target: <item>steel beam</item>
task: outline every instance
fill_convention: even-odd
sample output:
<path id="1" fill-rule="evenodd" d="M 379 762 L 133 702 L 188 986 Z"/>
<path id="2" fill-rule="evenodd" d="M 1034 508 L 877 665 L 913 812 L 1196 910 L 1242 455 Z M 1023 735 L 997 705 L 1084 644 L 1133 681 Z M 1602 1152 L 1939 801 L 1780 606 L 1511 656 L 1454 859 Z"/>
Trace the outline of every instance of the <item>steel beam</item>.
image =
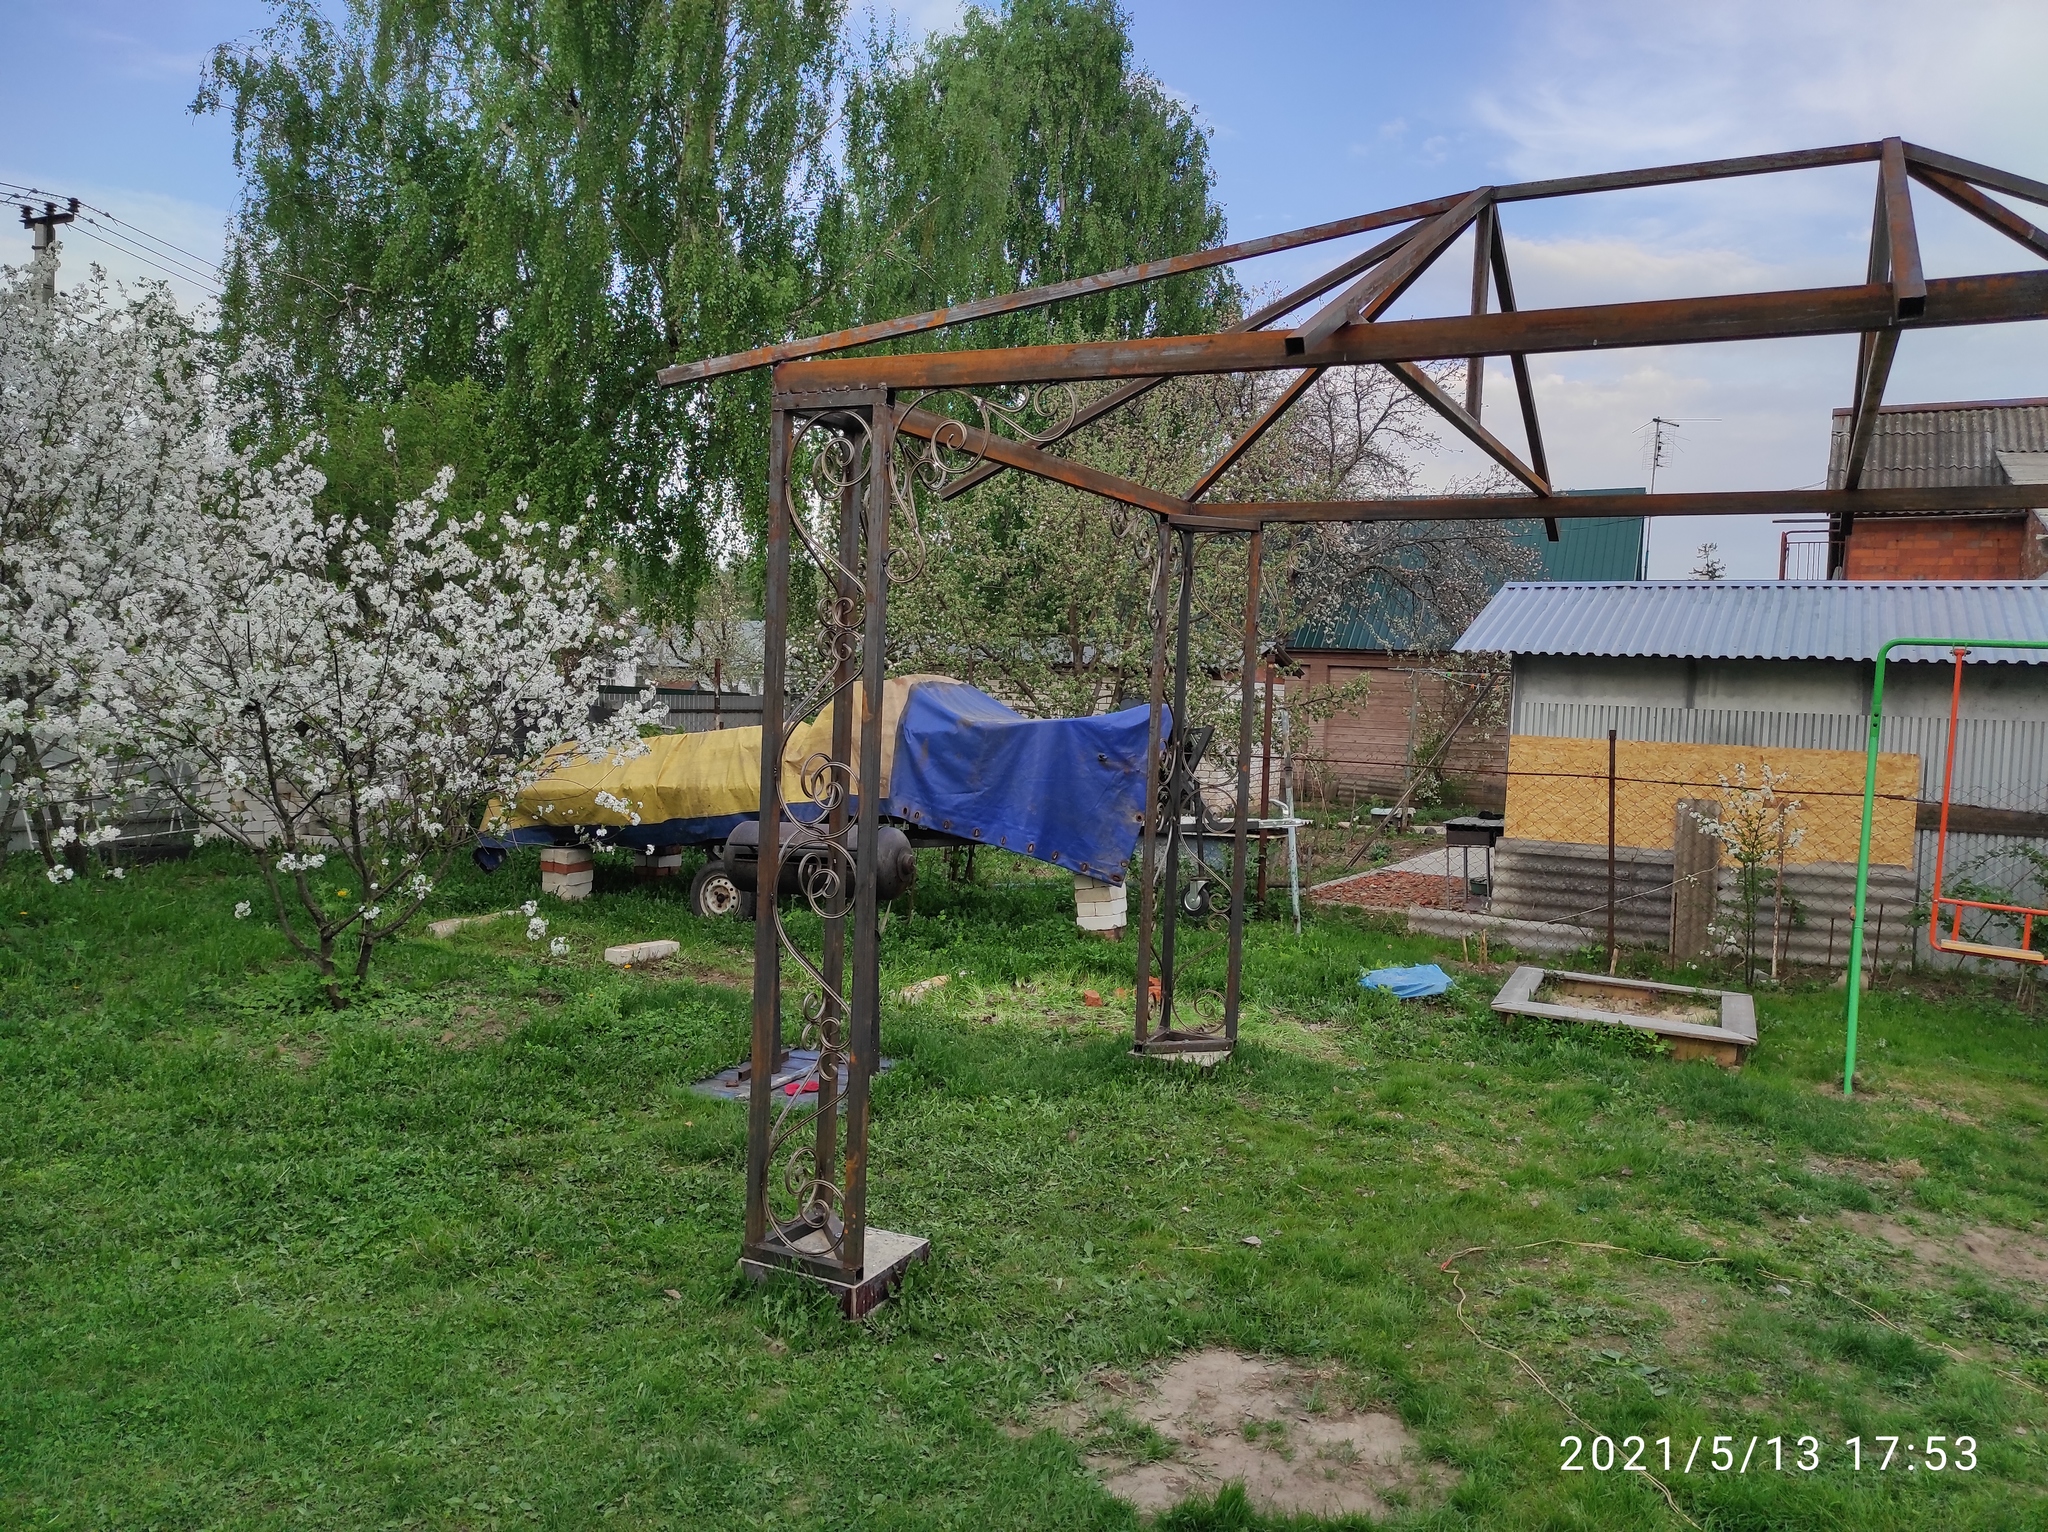
<path id="1" fill-rule="evenodd" d="M 681 384 L 920 333 L 1261 256 L 1441 214 L 1459 199 L 1446 197 L 1380 211 L 1039 287 L 662 369 L 656 379 L 663 385 Z M 1514 202 L 1764 174 L 1861 162 L 1877 158 L 1881 146 L 1874 142 L 1521 183 L 1494 189 L 1494 202 Z M 1916 160 L 2034 200 L 2048 201 L 2048 186 L 1911 145 L 1907 150 Z"/>
<path id="2" fill-rule="evenodd" d="M 1691 183 L 1867 162 L 1879 158 L 1880 143 L 1870 141 L 1836 146 L 1520 183 L 1497 187 L 1494 200 L 1498 203 L 1529 201 L 1618 190 Z"/>
<path id="3" fill-rule="evenodd" d="M 1891 322 L 1892 295 L 1888 285 L 1866 285 L 1392 321 L 1346 326 L 1304 355 L 1288 354 L 1284 335 L 1269 333 L 1146 338 L 1005 349 L 784 362 L 775 373 L 778 394 L 858 385 L 916 389 L 1289 369 L 1310 365 L 1355 365 L 1501 354 L 1566 352 L 1839 334 L 1884 328 Z M 1968 326 L 2048 318 L 2048 270 L 1930 280 L 1920 327 Z"/>
<path id="4" fill-rule="evenodd" d="M 938 442 L 942 447 L 1028 471 L 1040 477 L 1162 515 L 1175 515 L 1187 510 L 1189 502 L 1117 476 L 961 422 L 912 407 L 903 412 L 895 426 L 904 434 Z"/>
<path id="5" fill-rule="evenodd" d="M 1907 142 L 1903 147 L 1909 161 L 1962 179 L 1980 186 L 2004 192 L 2039 205 L 2048 206 L 2048 183 L 2021 176 L 1979 163 Z"/>
<path id="6" fill-rule="evenodd" d="M 1384 259 L 1405 242 L 1410 231 L 1385 240 L 1266 305 L 1220 333 L 1236 334 L 1253 332 L 1320 297 L 1339 284 Z M 1040 440 L 1040 445 L 1051 445 L 1144 395 L 1167 380 L 1161 377 L 1135 379 L 1081 408 L 1074 417 Z M 949 499 L 1004 471 L 1004 464 L 989 461 L 950 483 L 940 491 L 940 499 Z"/>
<path id="7" fill-rule="evenodd" d="M 697 381 L 800 358 L 918 334 L 984 318 L 1047 306 L 1055 303 L 1345 237 L 1440 214 L 1458 200 L 1448 196 L 1168 258 L 1139 263 L 1116 270 L 968 302 L 825 334 L 661 369 L 655 381 L 669 386 Z"/>
<path id="8" fill-rule="evenodd" d="M 1475 315 L 1487 313 L 1489 304 L 1491 262 L 1498 218 L 1497 206 L 1490 203 L 1480 211 L 1474 225 L 1474 254 L 1472 275 L 1470 312 Z M 1483 417 L 1484 356 L 1467 357 L 1465 410 L 1475 422 Z"/>
<path id="9" fill-rule="evenodd" d="M 2033 509 L 2041 499 L 2040 485 L 1913 487 L 1848 490 L 1815 489 L 1657 494 L 1588 494 L 1546 502 L 1524 496 L 1462 496 L 1318 502 L 1200 502 L 1174 523 L 1201 530 L 1247 529 L 1262 523 L 1497 520 L 1534 519 L 1545 509 L 1565 509 L 1572 518 L 1761 515 L 1829 515 L 1896 516 L 1992 513 Z"/>
<path id="10" fill-rule="evenodd" d="M 1490 201 L 1491 188 L 1481 188 L 1466 195 L 1456 205 L 1422 227 L 1411 232 L 1398 251 L 1285 337 L 1289 354 L 1302 354 L 1344 325 L 1370 322 L 1399 299 Z"/>
<path id="11" fill-rule="evenodd" d="M 1547 460 L 1529 367 L 1524 352 L 1514 352 L 1510 359 L 1531 464 L 1537 474 L 1547 483 L 1549 479 Z M 1517 310 L 1512 278 L 1507 258 L 1504 232 L 1497 218 L 1494 223 L 1490 260 L 1501 311 L 1510 314 Z M 1543 522 L 1547 540 L 1557 542 L 1560 536 L 1556 519 L 1546 516 Z"/>
<path id="12" fill-rule="evenodd" d="M 1324 369 L 1312 368 L 1303 371 L 1287 384 L 1271 405 L 1200 475 L 1184 497 L 1189 501 L 1199 500 L 1314 384 L 1323 374 Z"/>
<path id="13" fill-rule="evenodd" d="M 1182 841 L 1181 821 L 1190 783 L 1186 768 L 1187 704 L 1196 544 L 1194 530 L 1184 524 L 1176 532 L 1180 576 L 1174 646 L 1173 705 L 1174 734 L 1166 811 L 1168 827 L 1162 895 L 1159 952 L 1161 995 L 1153 1044 L 1175 1029 L 1180 858 Z"/>
<path id="14" fill-rule="evenodd" d="M 2036 255 L 2048 257 L 2048 233 L 1986 195 L 1971 184 L 1942 172 L 1916 165 L 1909 166 L 1914 178 L 1951 202 L 2016 241 Z"/>
<path id="15" fill-rule="evenodd" d="M 763 1248 L 768 1233 L 772 1090 L 778 1052 L 781 993 L 776 898 L 781 807 L 781 771 L 791 530 L 789 523 L 788 479 L 792 421 L 786 412 L 776 409 L 770 416 L 767 526 L 764 540 L 763 677 L 758 881 L 754 954 L 743 1253 Z"/>
<path id="16" fill-rule="evenodd" d="M 1889 274 L 1894 296 L 1894 318 L 1898 320 L 1918 319 L 1925 308 L 1926 288 L 1910 195 L 1910 186 L 1902 140 L 1892 138 L 1884 141 L 1879 180 L 1890 255 Z"/>
<path id="17" fill-rule="evenodd" d="M 1546 478 L 1523 462 L 1414 363 L 1401 362 L 1389 365 L 1388 371 L 1445 420 L 1539 497 L 1548 498 L 1554 493 Z"/>

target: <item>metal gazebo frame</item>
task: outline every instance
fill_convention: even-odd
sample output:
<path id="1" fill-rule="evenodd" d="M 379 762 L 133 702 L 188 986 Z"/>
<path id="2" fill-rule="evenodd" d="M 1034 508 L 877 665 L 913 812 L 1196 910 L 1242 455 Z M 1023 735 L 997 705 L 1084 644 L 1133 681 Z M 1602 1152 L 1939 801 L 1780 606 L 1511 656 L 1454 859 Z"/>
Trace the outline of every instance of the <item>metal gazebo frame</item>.
<path id="1" fill-rule="evenodd" d="M 1893 139 L 1827 148 L 1491 187 L 663 370 L 665 386 L 773 366 L 766 563 L 762 786 L 743 1265 L 754 1275 L 795 1268 L 833 1288 L 850 1318 L 868 1312 L 927 1243 L 867 1226 L 868 1087 L 879 1053 L 878 857 L 880 767 L 887 596 L 891 583 L 912 576 L 922 556 L 919 497 L 950 498 L 1005 471 L 1022 471 L 1153 515 L 1158 533 L 1150 691 L 1153 761 L 1159 760 L 1171 626 L 1174 717 L 1185 705 L 1196 538 L 1242 538 L 1248 565 L 1226 981 L 1218 1018 L 1189 1017 L 1174 988 L 1179 824 L 1198 789 L 1178 739 L 1165 783 L 1152 776 L 1143 830 L 1133 1049 L 1147 1055 L 1234 1047 L 1240 1002 L 1249 784 L 1262 529 L 1269 523 L 1543 518 L 1553 539 L 1557 509 L 1526 358 L 1538 353 L 1844 334 L 1860 336 L 1846 477 L 1842 489 L 1572 497 L 1572 517 L 1758 514 L 1857 517 L 2036 506 L 2038 486 L 1861 488 L 1863 471 L 1896 347 L 1905 331 L 2048 319 L 2048 270 L 1930 279 L 1923 273 L 1909 185 L 1915 181 L 2043 257 L 2048 236 L 1988 192 L 2048 207 L 2048 184 Z M 1533 310 L 1517 309 L 1499 210 L 1517 202 L 1862 163 L 1878 167 L 1866 281 L 1850 286 Z M 1528 490 L 1528 495 L 1316 502 L 1215 502 L 1206 497 L 1225 473 L 1330 367 L 1382 366 Z M 1386 228 L 1395 232 L 1219 333 L 1006 348 L 840 356 L 829 354 Z M 1063 439 L 1178 375 L 1294 371 L 1296 376 L 1185 492 L 1149 488 L 1051 450 Z M 792 543 L 818 568 L 825 680 L 799 707 L 785 708 Z M 1468 227 L 1475 231 L 1469 314 L 1382 321 L 1381 317 Z M 784 955 L 807 980 L 802 1027 L 818 1061 L 775 1099 Z M 1482 424 L 1483 359 L 1501 355 L 1510 360 L 1528 455 L 1519 457 Z M 805 818 L 790 811 L 780 762 L 796 723 L 834 701 L 831 752 L 800 763 Z M 815 961 L 791 939 L 772 895 L 787 867 L 824 926 Z M 1464 399 L 1446 393 L 1417 363 L 1467 360 Z M 1055 414 L 1047 403 L 1066 384 L 1118 385 Z M 1167 844 L 1163 900 L 1155 888 L 1162 820 Z M 952 415 L 922 407 L 937 394 L 957 399 Z M 1156 936 L 1160 977 L 1156 1015 L 1151 984 Z M 792 491 L 807 480 L 807 517 Z"/>

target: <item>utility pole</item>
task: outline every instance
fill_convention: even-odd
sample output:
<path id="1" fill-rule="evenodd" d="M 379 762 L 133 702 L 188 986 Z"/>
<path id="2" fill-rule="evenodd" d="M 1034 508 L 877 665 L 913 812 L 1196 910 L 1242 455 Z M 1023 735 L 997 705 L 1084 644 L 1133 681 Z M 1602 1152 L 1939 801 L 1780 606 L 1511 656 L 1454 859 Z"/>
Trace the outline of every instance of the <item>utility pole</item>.
<path id="1" fill-rule="evenodd" d="M 45 301 L 55 302 L 57 261 L 54 251 L 57 226 L 73 222 L 77 217 L 80 205 L 78 198 L 68 198 L 68 210 L 60 212 L 54 202 L 46 200 L 39 214 L 31 204 L 20 204 L 21 225 L 32 232 L 33 263 L 41 296 Z"/>

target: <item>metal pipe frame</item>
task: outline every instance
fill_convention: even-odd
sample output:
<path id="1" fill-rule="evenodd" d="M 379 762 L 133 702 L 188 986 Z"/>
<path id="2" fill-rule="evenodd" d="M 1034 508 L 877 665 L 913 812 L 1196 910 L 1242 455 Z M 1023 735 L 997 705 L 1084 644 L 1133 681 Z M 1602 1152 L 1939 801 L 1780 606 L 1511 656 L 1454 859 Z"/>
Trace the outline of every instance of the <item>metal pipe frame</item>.
<path id="1" fill-rule="evenodd" d="M 836 836 L 854 783 L 878 783 L 892 508 L 917 542 L 915 495 L 948 499 L 1001 472 L 1022 471 L 1139 509 L 1156 517 L 1149 780 L 1142 843 L 1134 1046 L 1143 1053 L 1227 1050 L 1234 1041 L 1241 997 L 1250 751 L 1263 529 L 1274 522 L 1538 519 L 1556 537 L 1554 488 L 1527 360 L 1533 354 L 1829 335 L 1859 336 L 1847 478 L 1843 489 L 1573 497 L 1571 516 L 1826 515 L 1839 538 L 1856 518 L 2032 508 L 2036 488 L 1862 487 L 1868 443 L 1898 345 L 1906 331 L 2048 319 L 2048 270 L 1932 279 L 1922 271 L 1910 191 L 1916 181 L 2039 255 L 2048 252 L 2048 235 L 1989 193 L 2048 206 L 2047 183 L 1892 138 L 1860 144 L 1490 187 L 666 369 L 658 382 L 672 386 L 772 366 L 765 615 L 762 804 L 743 1260 L 753 1269 L 794 1265 L 841 1284 L 874 1280 L 866 1254 L 867 1089 L 880 1039 L 875 866 L 880 792 L 858 793 L 855 849 Z M 1863 282 L 1825 288 L 1528 310 L 1516 306 L 1502 213 L 1517 202 L 1862 163 L 1877 169 L 1871 248 Z M 1532 491 L 1528 495 L 1318 502 L 1226 502 L 1207 498 L 1229 467 L 1332 367 L 1383 366 Z M 1187 741 L 1190 629 L 1200 537 L 1244 538 L 1248 569 L 1225 992 L 1216 1019 L 1188 1025 L 1176 987 L 1183 817 L 1192 817 L 1197 848 L 1223 837 L 1203 808 Z M 1005 348 L 829 355 L 1386 228 L 1393 233 L 1219 333 Z M 1136 483 L 1052 449 L 1172 377 L 1261 371 L 1300 374 L 1185 494 Z M 826 808 L 822 824 L 793 817 L 783 799 L 787 646 L 792 540 L 812 554 L 834 592 L 829 696 L 835 700 L 832 758 L 802 765 L 806 794 Z M 780 1033 L 781 961 L 791 955 L 823 997 L 806 1002 L 805 1032 L 822 1046 L 816 1135 L 783 1172 L 796 1213 L 779 1219 L 771 1208 L 774 1154 L 790 1133 L 771 1092 Z M 839 439 L 838 548 L 818 557 L 790 496 L 798 437 L 821 428 Z M 1468 227 L 1474 232 L 1470 312 L 1389 321 L 1388 308 Z M 782 927 L 774 895 L 780 867 L 794 857 L 827 930 L 819 963 L 799 953 Z M 1509 359 L 1525 447 L 1519 456 L 1482 423 L 1483 368 L 1489 357 Z M 1051 386 L 1117 383 L 1047 424 L 1027 425 Z M 1468 371 L 1462 401 L 1438 387 L 1416 363 L 1461 360 Z M 864 703 L 858 771 L 850 760 L 855 651 Z M 1173 630 L 1171 732 L 1165 719 L 1168 624 Z M 845 983 L 847 913 L 853 917 L 851 985 Z M 833 1072 L 842 1057 L 849 1068 L 843 1101 Z M 965 407 L 955 414 L 931 406 L 947 393 Z M 916 461 L 898 474 L 899 440 Z M 1150 991 L 1156 944 L 1161 994 Z"/>

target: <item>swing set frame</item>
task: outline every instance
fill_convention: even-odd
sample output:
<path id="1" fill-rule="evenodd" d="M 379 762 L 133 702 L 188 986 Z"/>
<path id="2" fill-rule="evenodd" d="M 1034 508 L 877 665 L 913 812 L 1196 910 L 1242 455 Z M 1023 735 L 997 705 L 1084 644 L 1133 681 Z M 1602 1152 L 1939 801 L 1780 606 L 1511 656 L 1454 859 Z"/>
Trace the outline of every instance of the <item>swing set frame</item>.
<path id="1" fill-rule="evenodd" d="M 2048 955 L 2030 947 L 2035 917 L 2048 917 L 2048 909 L 1943 896 L 1940 883 L 1945 861 L 1964 660 L 1971 649 L 2048 650 L 2048 640 L 1905 637 L 1886 641 L 1878 650 L 1874 672 L 1850 950 L 1846 981 L 1846 1035 L 1843 1096 L 1852 1097 L 1858 1037 L 1865 921 L 1883 697 L 1887 663 L 1893 650 L 1904 648 L 1947 648 L 1954 654 L 1955 670 L 1944 767 L 1944 781 L 1928 927 L 1929 946 L 1936 951 L 2040 965 L 2048 962 Z M 1969 941 L 1961 936 L 1960 923 L 1964 910 L 2020 915 L 2022 928 L 2018 948 Z M 1944 908 L 1951 911 L 1949 933 L 1944 936 L 1941 927 Z"/>

